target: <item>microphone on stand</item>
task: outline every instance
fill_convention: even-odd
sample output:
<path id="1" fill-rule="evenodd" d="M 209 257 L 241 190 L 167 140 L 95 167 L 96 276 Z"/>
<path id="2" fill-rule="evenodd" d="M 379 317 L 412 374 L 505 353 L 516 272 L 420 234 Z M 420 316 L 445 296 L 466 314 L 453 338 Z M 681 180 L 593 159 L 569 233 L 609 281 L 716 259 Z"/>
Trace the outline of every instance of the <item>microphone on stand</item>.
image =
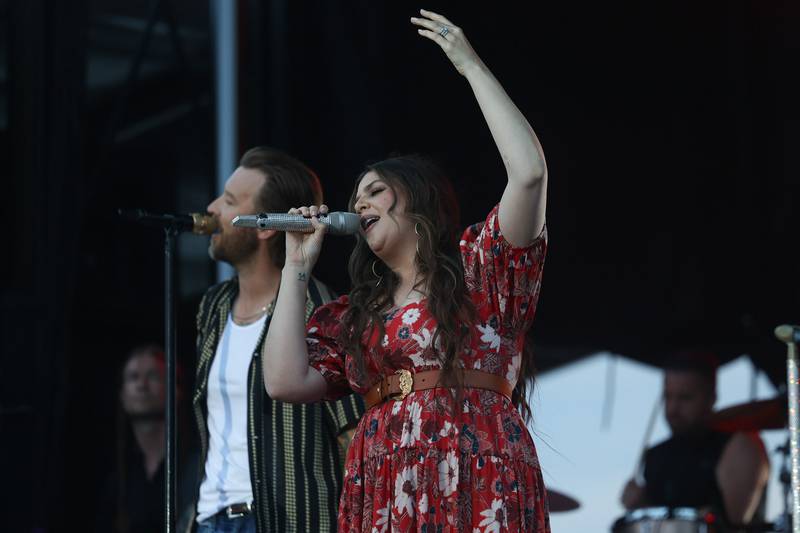
<path id="1" fill-rule="evenodd" d="M 201 235 L 214 233 L 218 227 L 218 219 L 206 213 L 178 214 L 153 214 L 141 209 L 128 210 L 118 209 L 118 214 L 123 218 L 137 223 L 164 228 L 164 306 L 166 362 L 165 399 L 165 440 L 163 492 L 165 501 L 164 530 L 172 533 L 175 526 L 174 510 L 176 495 L 177 432 L 176 425 L 177 416 L 176 409 L 176 353 L 177 349 L 176 336 L 175 301 L 175 269 L 178 235 L 179 231 L 189 231 Z"/>
<path id="2" fill-rule="evenodd" d="M 241 215 L 236 217 L 232 220 L 233 226 L 293 232 L 312 233 L 314 228 L 310 219 L 298 214 L 278 213 L 261 213 L 257 215 Z M 335 235 L 350 235 L 358 232 L 361 227 L 361 217 L 355 213 L 345 212 L 333 212 L 326 215 L 319 215 L 318 221 L 327 226 L 327 233 Z"/>
<path id="3" fill-rule="evenodd" d="M 180 231 L 189 231 L 199 235 L 209 235 L 215 232 L 218 227 L 218 222 L 216 218 L 211 215 L 204 213 L 176 214 L 154 214 L 141 209 L 128 210 L 118 209 L 119 215 L 126 219 L 146 225 L 166 228 L 171 227 Z"/>
<path id="4" fill-rule="evenodd" d="M 781 325 L 775 328 L 775 334 L 778 339 L 788 344 L 792 342 L 800 344 L 800 326 L 790 325 Z"/>

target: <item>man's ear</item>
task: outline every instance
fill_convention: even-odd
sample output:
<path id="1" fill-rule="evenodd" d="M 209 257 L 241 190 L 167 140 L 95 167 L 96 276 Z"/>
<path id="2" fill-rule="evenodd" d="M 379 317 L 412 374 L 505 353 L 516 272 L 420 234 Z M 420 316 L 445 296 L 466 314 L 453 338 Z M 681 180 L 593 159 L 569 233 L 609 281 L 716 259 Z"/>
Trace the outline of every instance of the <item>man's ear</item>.
<path id="1" fill-rule="evenodd" d="M 270 229 L 257 229 L 257 238 L 264 241 L 268 240 L 280 232 L 276 230 Z"/>

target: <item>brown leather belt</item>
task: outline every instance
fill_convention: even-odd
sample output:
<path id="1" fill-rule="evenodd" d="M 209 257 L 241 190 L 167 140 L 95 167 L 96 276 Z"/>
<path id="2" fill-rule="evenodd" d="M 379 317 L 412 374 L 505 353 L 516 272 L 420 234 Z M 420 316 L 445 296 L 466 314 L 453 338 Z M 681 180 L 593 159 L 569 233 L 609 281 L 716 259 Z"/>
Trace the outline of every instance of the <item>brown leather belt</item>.
<path id="1" fill-rule="evenodd" d="M 367 409 L 379 404 L 388 399 L 400 400 L 405 398 L 410 392 L 430 389 L 442 386 L 439 382 L 441 370 L 432 370 L 413 373 L 408 370 L 402 369 L 391 375 L 385 376 L 364 395 L 364 399 Z M 507 380 L 500 376 L 477 370 L 463 370 L 463 384 L 465 388 L 479 388 L 497 392 L 511 399 L 513 388 Z"/>

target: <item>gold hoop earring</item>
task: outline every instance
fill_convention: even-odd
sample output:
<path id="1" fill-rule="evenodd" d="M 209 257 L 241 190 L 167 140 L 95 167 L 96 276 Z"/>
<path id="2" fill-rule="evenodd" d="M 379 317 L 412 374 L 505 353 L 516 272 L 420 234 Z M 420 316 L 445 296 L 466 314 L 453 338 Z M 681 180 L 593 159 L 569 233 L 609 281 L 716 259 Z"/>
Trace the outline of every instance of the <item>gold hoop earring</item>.
<path id="1" fill-rule="evenodd" d="M 382 275 L 379 275 L 376 271 L 375 267 L 378 260 L 374 260 L 371 266 L 371 269 L 373 274 L 377 279 L 376 287 L 380 286 L 380 285 L 382 281 Z"/>

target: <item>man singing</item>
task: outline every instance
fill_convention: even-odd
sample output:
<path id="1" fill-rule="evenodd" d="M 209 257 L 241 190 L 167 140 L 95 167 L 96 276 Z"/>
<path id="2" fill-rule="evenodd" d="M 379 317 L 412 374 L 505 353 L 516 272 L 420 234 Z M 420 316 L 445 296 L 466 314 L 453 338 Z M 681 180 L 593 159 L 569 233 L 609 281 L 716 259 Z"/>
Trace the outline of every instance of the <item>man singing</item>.
<path id="1" fill-rule="evenodd" d="M 200 434 L 203 469 L 197 508 L 198 533 L 253 532 L 334 531 L 342 473 L 342 455 L 337 438 L 356 424 L 364 409 L 361 397 L 349 396 L 339 401 L 297 405 L 273 401 L 264 391 L 261 352 L 280 283 L 285 254 L 285 235 L 273 230 L 258 230 L 233 227 L 232 218 L 262 212 L 285 212 L 294 206 L 320 203 L 323 197 L 319 180 L 311 170 L 293 157 L 272 148 L 259 147 L 247 151 L 226 183 L 224 192 L 208 206 L 208 212 L 218 219 L 220 229 L 212 236 L 209 251 L 213 260 L 229 262 L 236 271 L 236 277 L 210 288 L 202 299 L 197 317 L 197 340 L 198 360 L 193 404 Z M 313 277 L 309 283 L 306 304 L 306 319 L 317 306 L 332 299 L 330 290 Z"/>

